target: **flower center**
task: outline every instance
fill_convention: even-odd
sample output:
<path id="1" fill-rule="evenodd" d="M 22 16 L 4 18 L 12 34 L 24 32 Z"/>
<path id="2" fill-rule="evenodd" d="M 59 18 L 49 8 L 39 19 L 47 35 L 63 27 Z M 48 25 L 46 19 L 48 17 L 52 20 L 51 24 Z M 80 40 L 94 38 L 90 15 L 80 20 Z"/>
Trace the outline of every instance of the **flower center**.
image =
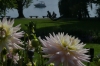
<path id="1" fill-rule="evenodd" d="M 67 46 L 69 50 L 76 50 L 76 47 L 72 46 L 68 46 L 67 44 L 63 42 L 62 45 L 65 49 L 66 47 Z"/>
<path id="2" fill-rule="evenodd" d="M 69 46 L 71 47 L 69 47 L 67 48 L 71 50 L 75 50 L 77 49 L 73 46 Z"/>
<path id="3" fill-rule="evenodd" d="M 62 43 L 63 47 L 66 47 L 67 46 L 66 43 Z"/>
<path id="4" fill-rule="evenodd" d="M 6 32 L 1 26 L 0 29 L 0 41 L 6 37 Z"/>

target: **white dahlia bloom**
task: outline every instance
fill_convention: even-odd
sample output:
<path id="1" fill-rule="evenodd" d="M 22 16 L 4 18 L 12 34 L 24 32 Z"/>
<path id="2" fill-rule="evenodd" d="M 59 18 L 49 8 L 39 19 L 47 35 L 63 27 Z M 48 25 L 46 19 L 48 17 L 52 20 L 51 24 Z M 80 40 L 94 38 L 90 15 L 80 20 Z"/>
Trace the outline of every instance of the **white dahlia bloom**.
<path id="1" fill-rule="evenodd" d="M 10 21 L 10 20 L 7 21 L 6 17 L 4 18 L 3 18 L 2 23 L 0 19 L 0 53 L 5 46 L 6 48 L 9 52 L 9 47 L 11 47 L 15 49 L 24 49 L 17 44 L 23 45 L 22 44 L 22 43 L 20 39 L 19 38 L 23 37 L 24 32 L 23 31 L 19 32 L 20 28 L 20 25 L 18 25 L 14 27 L 13 28 L 14 20 Z"/>
<path id="2" fill-rule="evenodd" d="M 49 63 L 54 63 L 54 66 L 60 66 L 62 64 L 64 66 L 85 66 L 82 62 L 82 61 L 89 62 L 90 56 L 85 54 L 88 52 L 88 49 L 82 48 L 86 45 L 82 43 L 81 43 L 79 39 L 68 35 L 69 34 L 64 35 L 64 33 L 60 33 L 56 34 L 52 33 L 54 34 L 52 36 L 51 33 L 49 37 L 44 37 L 47 39 L 41 39 L 39 36 L 39 39 L 43 46 L 42 49 L 45 54 L 46 54 L 48 55 L 43 55 L 43 57 L 49 58 L 48 64 Z"/>

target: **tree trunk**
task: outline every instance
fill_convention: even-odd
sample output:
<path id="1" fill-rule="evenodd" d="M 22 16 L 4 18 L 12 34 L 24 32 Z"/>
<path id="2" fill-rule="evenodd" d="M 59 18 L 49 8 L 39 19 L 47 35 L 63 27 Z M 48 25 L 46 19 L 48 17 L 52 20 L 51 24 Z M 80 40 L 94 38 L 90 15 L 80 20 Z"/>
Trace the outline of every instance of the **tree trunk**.
<path id="1" fill-rule="evenodd" d="M 17 10 L 18 10 L 18 14 L 19 14 L 18 18 L 25 18 L 23 14 L 23 7 L 19 6 Z"/>

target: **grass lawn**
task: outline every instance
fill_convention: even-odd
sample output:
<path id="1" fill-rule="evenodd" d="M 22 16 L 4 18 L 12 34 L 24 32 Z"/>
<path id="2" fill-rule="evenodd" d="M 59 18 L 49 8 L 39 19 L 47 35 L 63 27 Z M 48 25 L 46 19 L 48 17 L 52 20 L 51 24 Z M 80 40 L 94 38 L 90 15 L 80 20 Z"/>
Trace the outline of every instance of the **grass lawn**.
<path id="1" fill-rule="evenodd" d="M 56 26 L 54 27 L 58 26 L 62 26 L 61 25 L 65 27 L 67 27 L 65 28 L 69 30 L 70 29 L 76 29 L 89 30 L 99 30 L 100 29 L 99 25 L 100 27 L 100 21 L 94 21 L 96 20 L 91 21 L 93 20 L 89 21 L 91 20 L 87 21 L 89 20 L 85 21 L 71 20 L 65 21 L 61 20 L 55 21 L 53 21 L 49 19 L 15 19 L 15 25 L 18 24 L 20 24 L 21 22 L 23 28 L 25 23 L 26 24 L 31 21 L 35 22 L 37 25 L 37 29 L 45 27 Z"/>
<path id="2" fill-rule="evenodd" d="M 15 19 L 15 25 L 19 24 L 23 24 L 22 25 L 23 28 L 25 23 L 26 24 L 30 22 L 31 21 L 35 22 L 37 26 L 37 29 L 45 27 L 49 27 L 62 25 L 66 24 L 66 23 L 62 21 L 63 22 L 52 21 L 49 19 Z"/>

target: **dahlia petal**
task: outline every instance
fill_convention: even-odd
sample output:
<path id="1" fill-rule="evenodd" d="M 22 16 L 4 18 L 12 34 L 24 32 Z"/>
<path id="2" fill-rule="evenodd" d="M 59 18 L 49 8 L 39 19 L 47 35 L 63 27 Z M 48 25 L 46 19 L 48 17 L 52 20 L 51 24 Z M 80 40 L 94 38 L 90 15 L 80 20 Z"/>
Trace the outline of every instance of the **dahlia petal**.
<path id="1" fill-rule="evenodd" d="M 13 34 L 16 38 L 20 38 L 24 36 L 23 34 L 25 33 L 22 32 L 18 32 Z"/>
<path id="2" fill-rule="evenodd" d="M 41 52 L 52 54 L 58 51 L 56 50 L 58 49 L 51 47 L 50 49 L 46 48 L 42 48 L 43 51 Z M 52 51 L 53 50 L 55 51 Z"/>
<path id="3" fill-rule="evenodd" d="M 17 64 L 17 63 L 16 59 L 13 59 L 14 63 Z"/>
<path id="4" fill-rule="evenodd" d="M 47 64 L 59 61 L 61 61 L 57 59 L 60 59 L 60 56 L 56 55 L 52 55 L 48 58 L 50 58 L 48 62 L 47 63 Z"/>
<path id="5" fill-rule="evenodd" d="M 17 63 L 17 62 L 19 59 L 18 53 L 15 55 L 13 55 L 13 60 L 16 65 Z"/>
<path id="6" fill-rule="evenodd" d="M 20 26 L 21 24 L 18 25 L 13 28 L 13 29 L 16 33 L 18 31 L 22 28 Z"/>
<path id="7" fill-rule="evenodd" d="M 20 41 L 21 40 L 15 37 L 12 38 L 12 43 L 21 44 L 23 43 Z"/>
<path id="8" fill-rule="evenodd" d="M 14 34 L 14 35 L 16 38 L 20 38 L 23 37 L 23 34 L 19 35 L 18 34 Z"/>
<path id="9" fill-rule="evenodd" d="M 16 26 L 13 28 L 18 28 L 22 25 L 20 24 Z"/>
<path id="10" fill-rule="evenodd" d="M 23 48 L 18 45 L 14 43 L 13 46 L 14 48 L 19 49 L 25 49 Z"/>
<path id="11" fill-rule="evenodd" d="M 18 25 L 13 28 L 20 28 L 21 24 Z"/>
<path id="12" fill-rule="evenodd" d="M 21 29 L 22 28 L 13 28 L 13 29 L 15 33 Z"/>
<path id="13" fill-rule="evenodd" d="M 41 42 L 44 47 L 49 46 L 45 43 L 47 42 L 45 42 L 39 37 L 40 42 Z"/>
<path id="14" fill-rule="evenodd" d="M 6 23 L 5 22 L 7 23 L 7 18 L 5 16 L 2 21 L 2 23 Z"/>
<path id="15" fill-rule="evenodd" d="M 76 61 L 78 62 L 78 66 L 86 66 L 80 61 Z"/>
<path id="16" fill-rule="evenodd" d="M 16 37 L 12 37 L 12 41 L 16 41 L 14 42 L 19 41 L 21 40 Z"/>
<path id="17" fill-rule="evenodd" d="M 10 24 L 12 27 L 14 23 L 14 19 L 12 19 L 12 22 L 11 20 Z"/>

